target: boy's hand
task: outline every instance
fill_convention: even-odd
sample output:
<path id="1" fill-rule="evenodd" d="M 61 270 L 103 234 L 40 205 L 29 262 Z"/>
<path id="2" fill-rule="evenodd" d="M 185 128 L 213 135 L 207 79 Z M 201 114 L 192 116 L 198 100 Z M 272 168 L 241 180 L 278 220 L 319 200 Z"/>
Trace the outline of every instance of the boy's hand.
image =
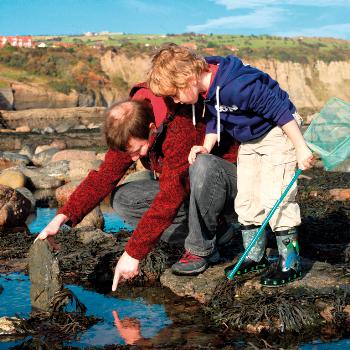
<path id="1" fill-rule="evenodd" d="M 306 146 L 296 149 L 296 153 L 298 165 L 299 169 L 304 170 L 310 169 L 312 167 L 314 158 L 311 151 L 310 150 L 307 146 Z"/>
<path id="2" fill-rule="evenodd" d="M 134 277 L 138 275 L 139 273 L 139 260 L 136 259 L 132 257 L 131 257 L 125 250 L 123 254 L 120 258 L 116 266 L 114 276 L 112 287 L 112 291 L 116 291 L 119 281 L 121 278 L 126 280 Z"/>
<path id="3" fill-rule="evenodd" d="M 189 152 L 188 160 L 190 164 L 193 164 L 197 156 L 197 154 L 207 154 L 209 153 L 207 149 L 203 146 L 193 146 L 191 149 L 190 154 Z"/>

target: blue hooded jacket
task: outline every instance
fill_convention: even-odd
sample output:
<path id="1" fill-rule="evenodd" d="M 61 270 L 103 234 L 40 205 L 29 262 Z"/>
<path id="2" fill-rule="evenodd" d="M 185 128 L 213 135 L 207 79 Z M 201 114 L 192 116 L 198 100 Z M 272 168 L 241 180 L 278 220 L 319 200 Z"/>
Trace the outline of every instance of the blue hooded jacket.
<path id="1" fill-rule="evenodd" d="M 219 134 L 224 130 L 237 140 L 241 142 L 249 141 L 260 137 L 264 135 L 275 126 L 282 126 L 290 121 L 294 119 L 293 115 L 296 111 L 295 107 L 289 99 L 289 95 L 285 91 L 281 89 L 278 83 L 267 74 L 258 69 L 245 64 L 237 57 L 232 55 L 225 57 L 214 56 L 205 58 L 208 63 L 219 65 L 218 70 L 208 92 L 207 99 L 204 101 L 211 115 L 210 119 L 207 124 L 206 133 L 218 133 L 218 140 L 220 139 Z"/>

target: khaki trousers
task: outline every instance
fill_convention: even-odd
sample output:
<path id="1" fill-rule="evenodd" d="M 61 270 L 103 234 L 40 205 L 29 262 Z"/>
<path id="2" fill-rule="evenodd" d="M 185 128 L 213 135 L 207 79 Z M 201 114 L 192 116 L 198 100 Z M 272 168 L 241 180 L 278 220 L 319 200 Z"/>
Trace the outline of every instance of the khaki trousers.
<path id="1" fill-rule="evenodd" d="M 280 127 L 274 127 L 271 131 L 261 138 L 240 145 L 238 154 L 237 173 L 237 182 L 238 192 L 235 202 L 235 210 L 238 216 L 239 222 L 244 225 L 255 225 L 260 226 L 295 174 L 296 164 L 296 157 L 295 148 L 287 136 Z M 299 225 L 301 221 L 299 205 L 296 202 L 297 186 L 295 182 L 291 189 L 275 212 L 270 221 L 270 226 L 273 231 L 287 230 Z"/>

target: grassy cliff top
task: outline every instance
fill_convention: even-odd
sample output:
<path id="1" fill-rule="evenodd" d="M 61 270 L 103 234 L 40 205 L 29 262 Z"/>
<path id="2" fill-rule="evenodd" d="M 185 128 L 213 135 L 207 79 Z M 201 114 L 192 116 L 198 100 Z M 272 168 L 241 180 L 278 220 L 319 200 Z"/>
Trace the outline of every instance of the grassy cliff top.
<path id="1" fill-rule="evenodd" d="M 102 35 L 95 35 L 35 37 L 36 41 L 44 41 L 49 44 L 56 40 L 70 44 L 78 44 L 92 46 L 99 45 L 133 49 L 136 54 L 140 52 L 151 52 L 163 44 L 171 42 L 178 44 L 193 44 L 198 51 L 204 54 L 226 55 L 233 52 L 237 55 L 243 58 L 258 59 L 274 58 L 283 61 L 290 61 L 304 63 L 309 63 L 316 60 L 331 61 L 350 60 L 350 41 L 331 38 L 303 37 L 282 37 L 266 35 L 262 35 L 258 36 L 254 35 L 247 36 L 239 35 L 207 35 L 190 33 L 178 35 L 173 34 L 161 35 L 146 34 L 142 35 L 134 34 L 117 34 L 109 33 Z"/>

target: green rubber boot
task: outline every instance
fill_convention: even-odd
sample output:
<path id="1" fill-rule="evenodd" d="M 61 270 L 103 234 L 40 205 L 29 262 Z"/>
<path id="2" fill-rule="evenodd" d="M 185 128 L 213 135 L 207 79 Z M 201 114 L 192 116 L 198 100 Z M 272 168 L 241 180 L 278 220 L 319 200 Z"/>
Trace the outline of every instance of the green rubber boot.
<path id="1" fill-rule="evenodd" d="M 302 277 L 301 265 L 299 253 L 299 246 L 297 238 L 297 232 L 295 228 L 288 230 L 275 232 L 278 247 L 279 255 L 279 259 L 277 263 L 272 265 L 270 269 L 262 276 L 261 281 L 261 285 L 268 287 L 278 287 L 284 285 Z"/>
<path id="2" fill-rule="evenodd" d="M 251 250 L 245 260 L 241 264 L 239 269 L 236 273 L 237 276 L 245 274 L 251 272 L 259 271 L 264 269 L 268 267 L 269 263 L 265 255 L 266 241 L 266 235 L 265 230 L 259 238 L 256 243 Z M 251 241 L 253 239 L 259 228 L 258 226 L 252 225 L 247 226 L 242 226 L 241 230 L 242 234 L 244 249 L 246 249 Z M 234 268 L 236 263 L 225 268 L 225 276 Z"/>

